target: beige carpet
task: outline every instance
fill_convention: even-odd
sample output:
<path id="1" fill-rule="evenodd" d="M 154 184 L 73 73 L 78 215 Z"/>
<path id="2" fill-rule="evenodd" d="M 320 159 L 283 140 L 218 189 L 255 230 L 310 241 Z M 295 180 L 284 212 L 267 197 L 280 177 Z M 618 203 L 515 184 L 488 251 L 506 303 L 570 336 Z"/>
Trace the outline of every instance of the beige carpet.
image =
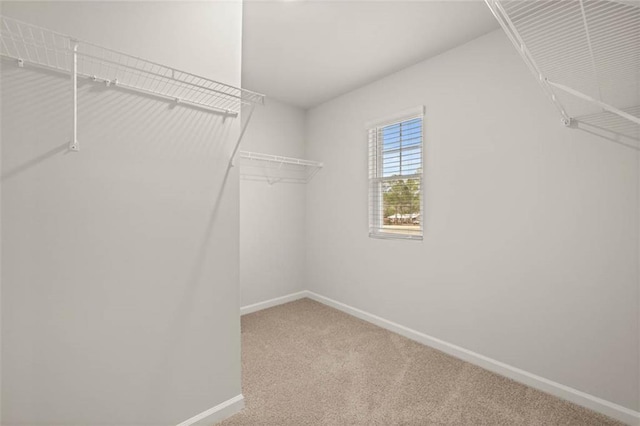
<path id="1" fill-rule="evenodd" d="M 309 299 L 304 299 L 244 316 L 242 322 L 243 393 L 246 399 L 246 409 L 220 424 L 227 426 L 243 425 L 486 425 L 621 425 L 616 421 L 515 382 L 350 316 Z"/>

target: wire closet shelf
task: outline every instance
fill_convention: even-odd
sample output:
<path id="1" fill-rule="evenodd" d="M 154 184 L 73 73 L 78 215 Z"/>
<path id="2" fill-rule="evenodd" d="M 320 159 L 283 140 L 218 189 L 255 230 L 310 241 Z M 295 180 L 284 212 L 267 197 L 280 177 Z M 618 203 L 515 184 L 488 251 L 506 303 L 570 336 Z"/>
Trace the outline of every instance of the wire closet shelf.
<path id="1" fill-rule="evenodd" d="M 309 160 L 268 154 L 244 151 L 240 151 L 239 155 L 241 170 L 241 174 L 244 178 L 252 180 L 266 180 L 270 185 L 278 182 L 299 183 L 308 183 L 318 172 L 323 167 L 323 163 Z"/>
<path id="2" fill-rule="evenodd" d="M 264 104 L 264 95 L 239 88 L 134 56 L 123 53 L 25 22 L 0 15 L 0 55 L 17 61 L 18 66 L 30 65 L 90 79 L 108 86 L 112 85 L 212 111 L 236 117 L 243 105 Z"/>
<path id="3" fill-rule="evenodd" d="M 582 123 L 640 141 L 640 3 L 628 0 L 484 0 L 526 63 L 558 110 L 566 126 Z"/>

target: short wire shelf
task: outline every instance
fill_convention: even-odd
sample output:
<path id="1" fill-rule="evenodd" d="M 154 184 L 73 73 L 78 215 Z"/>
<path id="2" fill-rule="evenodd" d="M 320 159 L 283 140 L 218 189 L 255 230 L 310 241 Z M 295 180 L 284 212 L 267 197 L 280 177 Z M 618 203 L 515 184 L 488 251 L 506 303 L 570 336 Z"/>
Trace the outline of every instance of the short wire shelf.
<path id="1" fill-rule="evenodd" d="M 271 184 L 279 182 L 300 183 L 308 183 L 319 171 L 323 167 L 323 163 L 315 161 L 283 156 L 252 152 L 244 151 L 239 151 L 240 169 L 240 173 L 244 178 L 258 180 L 265 180 Z"/>
<path id="2" fill-rule="evenodd" d="M 547 94 L 561 113 L 565 124 L 570 125 L 575 121 L 590 124 L 595 123 L 605 130 L 640 140 L 640 12 L 640 3 L 610 0 L 484 0 L 487 4 Z"/>
<path id="3" fill-rule="evenodd" d="M 640 141 L 640 125 L 639 125 L 616 114 L 606 111 L 579 116 L 574 119 L 578 122 L 586 124 L 592 127 L 599 129 L 604 130 L 633 139 Z M 634 106 L 634 107 L 622 109 L 626 112 L 634 116 L 640 117 L 640 106 Z"/>
<path id="4" fill-rule="evenodd" d="M 106 84 L 145 93 L 162 98 L 234 116 L 238 115 L 243 105 L 264 104 L 264 95 L 249 91 L 141 58 L 123 53 L 25 22 L 0 15 L 0 55 L 17 61 L 19 66 L 30 65 L 70 74 L 75 70 L 78 77 L 82 77 Z"/>

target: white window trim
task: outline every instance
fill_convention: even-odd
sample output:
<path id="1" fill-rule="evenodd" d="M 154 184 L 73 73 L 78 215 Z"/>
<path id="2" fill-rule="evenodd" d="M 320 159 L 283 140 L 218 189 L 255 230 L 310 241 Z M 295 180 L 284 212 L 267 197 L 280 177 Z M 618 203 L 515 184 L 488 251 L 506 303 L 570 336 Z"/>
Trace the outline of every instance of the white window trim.
<path id="1" fill-rule="evenodd" d="M 365 127 L 368 133 L 371 129 L 383 127 L 421 117 L 422 123 L 421 129 L 422 171 L 420 175 L 420 212 L 421 216 L 420 225 L 420 235 L 415 235 L 380 231 L 380 228 L 372 229 L 370 221 L 368 224 L 370 238 L 398 240 L 409 240 L 422 241 L 424 234 L 424 223 L 425 219 L 424 210 L 425 205 L 424 198 L 424 163 L 425 159 L 424 138 L 424 126 L 425 106 L 418 106 L 381 118 L 369 121 L 365 123 Z M 368 201 L 368 215 L 371 214 L 372 203 Z M 368 178 L 368 187 L 370 187 L 372 178 Z M 382 152 L 378 152 L 375 157 L 380 158 Z M 367 151 L 367 158 L 370 162 L 369 153 Z M 393 178 L 389 176 L 389 180 L 394 180 L 398 177 Z M 376 147 L 380 150 L 381 144 Z M 378 179 L 385 180 L 385 178 L 375 178 Z"/>
<path id="2" fill-rule="evenodd" d="M 368 130 L 374 127 L 381 127 L 396 123 L 420 116 L 424 121 L 425 110 L 425 106 L 419 106 L 417 107 L 409 108 L 400 112 L 380 118 L 366 122 L 365 125 L 365 129 Z"/>

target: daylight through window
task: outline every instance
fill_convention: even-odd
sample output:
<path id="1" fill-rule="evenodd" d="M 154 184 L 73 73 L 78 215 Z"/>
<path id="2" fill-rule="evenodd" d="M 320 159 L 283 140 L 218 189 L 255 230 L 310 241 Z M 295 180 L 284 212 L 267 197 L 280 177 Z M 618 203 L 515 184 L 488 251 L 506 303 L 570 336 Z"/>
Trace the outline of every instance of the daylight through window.
<path id="1" fill-rule="evenodd" d="M 423 199 L 422 195 L 423 157 L 423 114 L 411 116 L 369 128 L 369 235 L 375 237 L 422 239 L 423 231 Z"/>

